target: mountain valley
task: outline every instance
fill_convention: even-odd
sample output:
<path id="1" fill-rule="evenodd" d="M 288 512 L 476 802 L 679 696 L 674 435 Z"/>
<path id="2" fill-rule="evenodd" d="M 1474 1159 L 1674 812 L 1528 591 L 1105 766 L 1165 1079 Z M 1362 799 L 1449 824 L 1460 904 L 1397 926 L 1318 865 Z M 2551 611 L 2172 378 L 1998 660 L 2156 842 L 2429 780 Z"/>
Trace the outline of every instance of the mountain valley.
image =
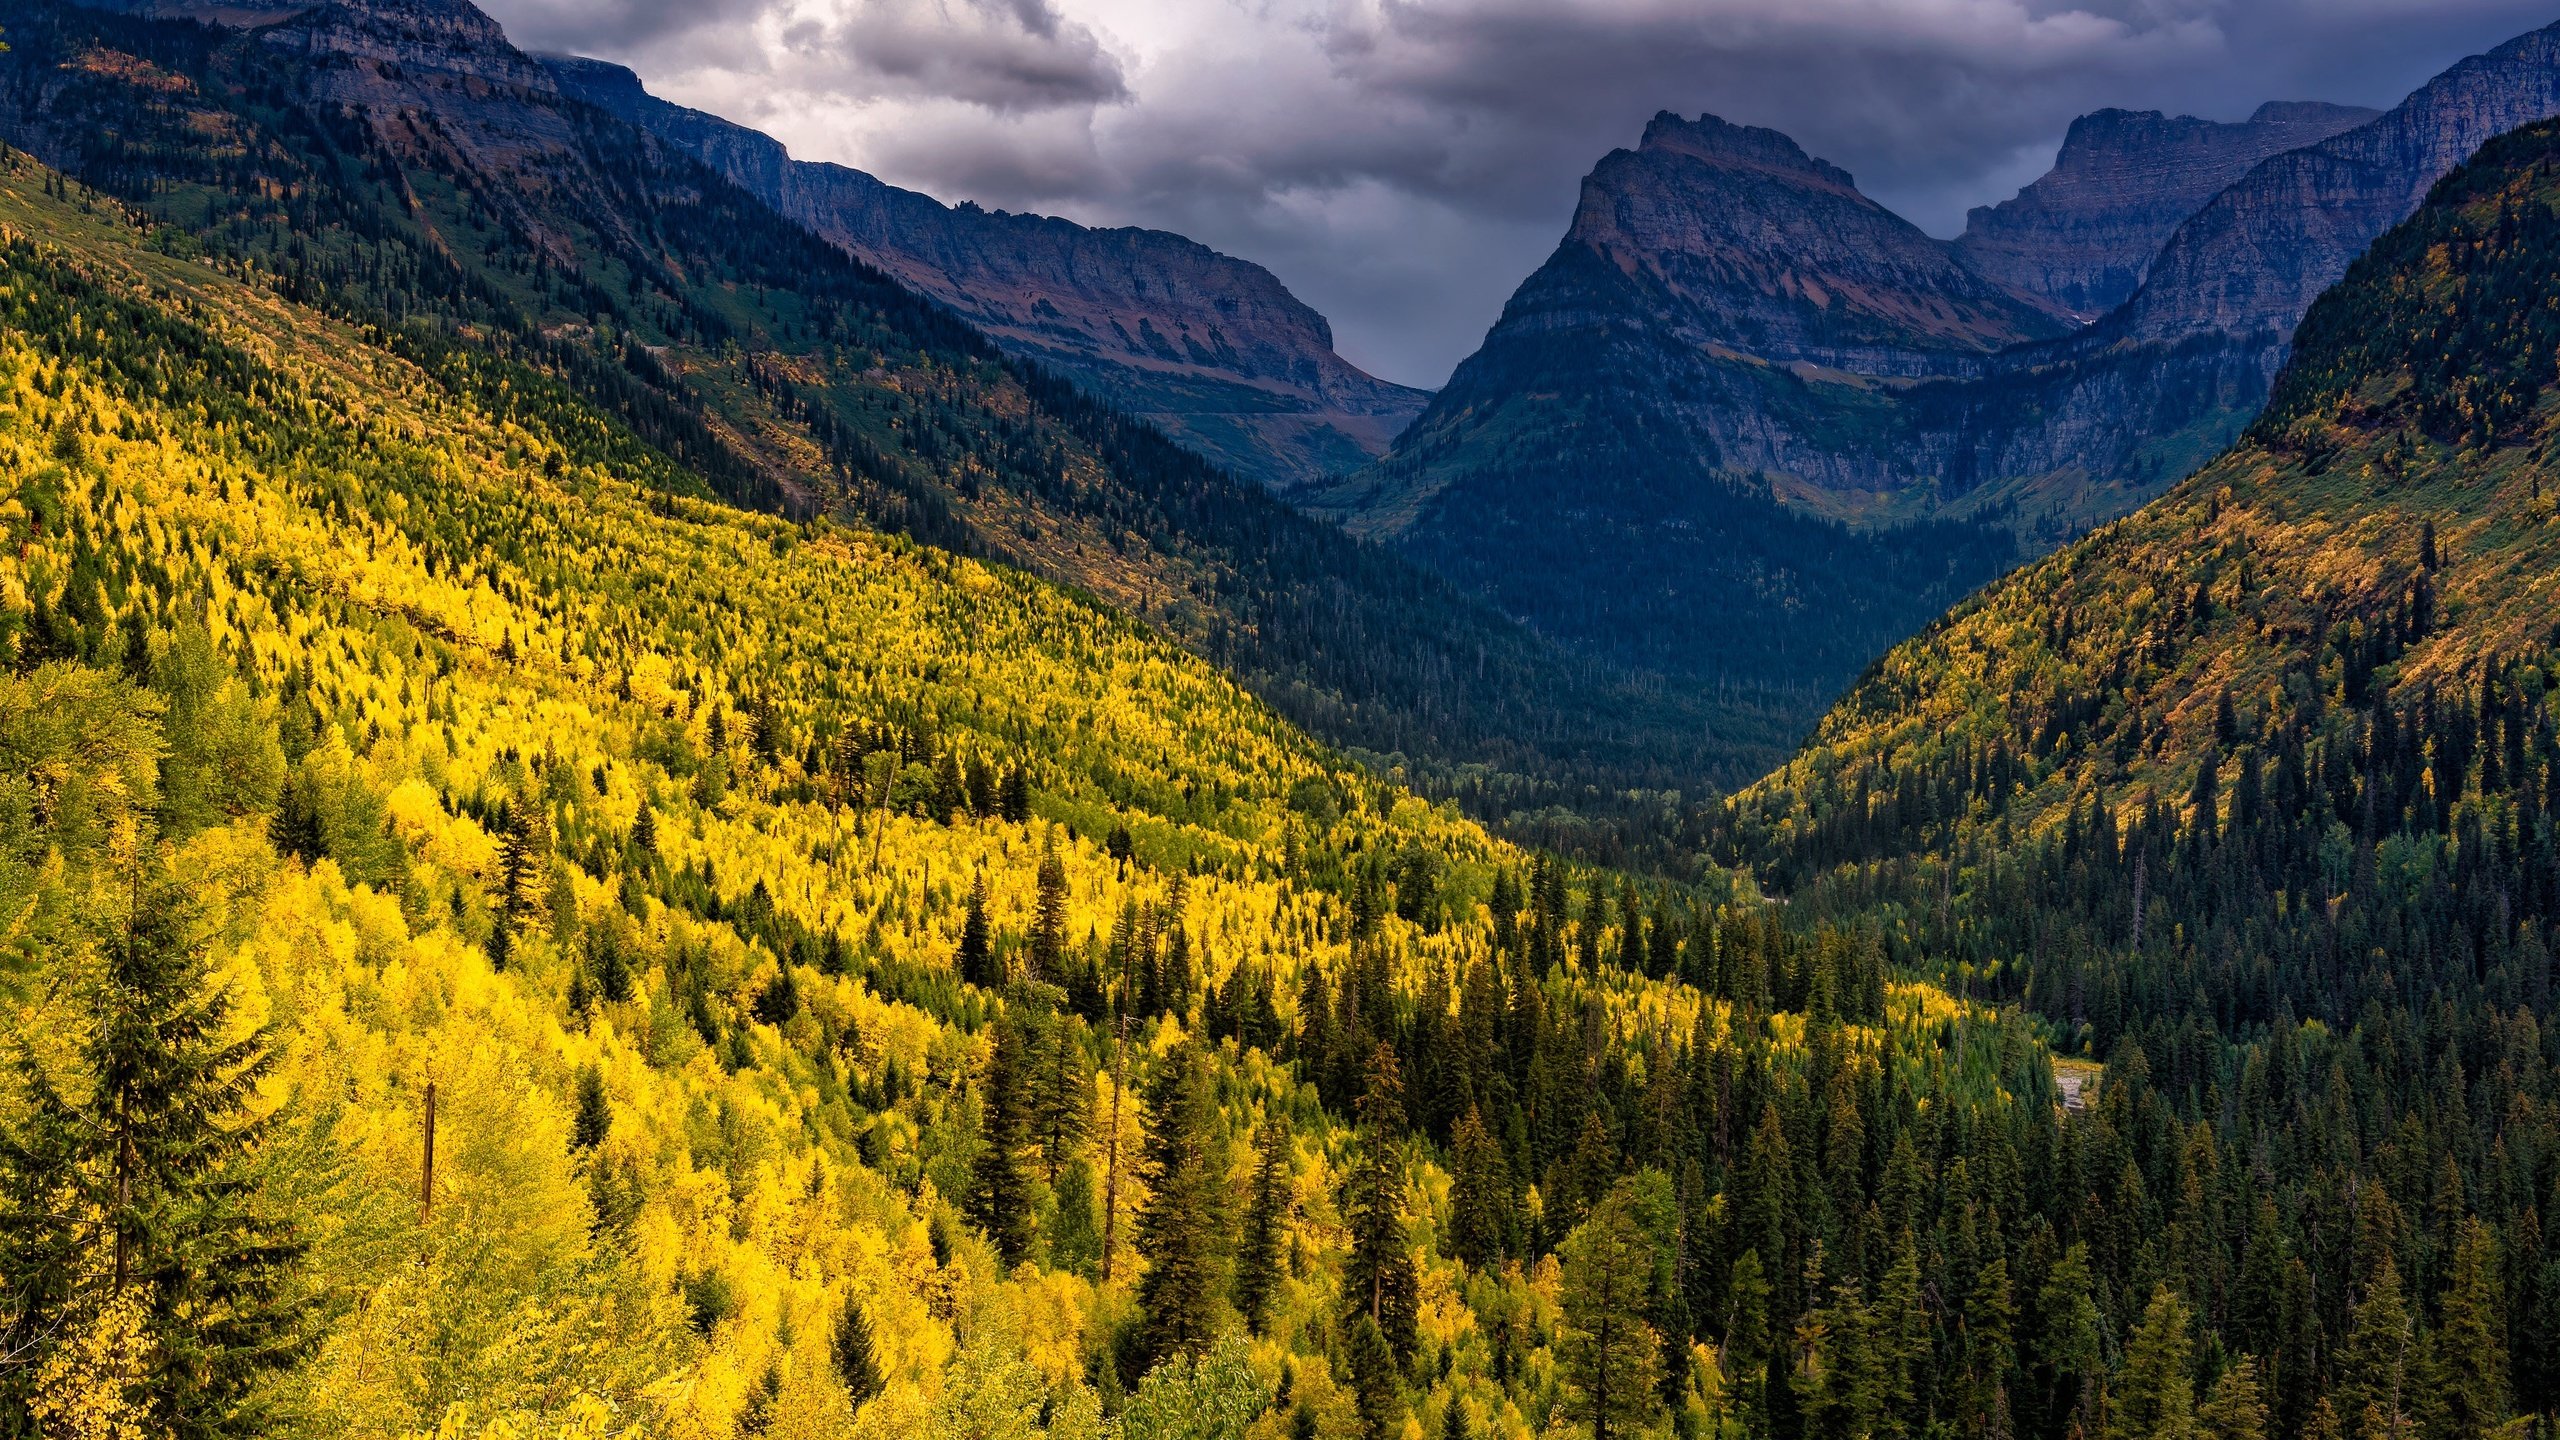
<path id="1" fill-rule="evenodd" d="M 1384 463 L 1344 478 L 1277 427 L 1199 428 L 1248 389 L 1311 429 L 1389 413 L 1273 276 L 1171 237 L 945 207 L 647 97 L 627 71 L 527 54 L 465 0 L 342 0 L 272 9 L 19 0 L 0 22 L 0 1351 L 0 1440 L 2264 1440 L 2533 1440 L 2560 1424 L 2560 1047 L 2560 47 L 2546 31 L 2455 68 L 2388 113 L 2284 102 L 2232 124 L 2105 110 L 2075 125 L 2052 174 L 1940 242 L 1776 131 L 1666 115 L 1592 172 L 1569 238 Z M 1937 436 L 1929 504 L 1859 467 Z M 2004 456 L 2141 454 L 2134 470 L 1979 458 Z"/>

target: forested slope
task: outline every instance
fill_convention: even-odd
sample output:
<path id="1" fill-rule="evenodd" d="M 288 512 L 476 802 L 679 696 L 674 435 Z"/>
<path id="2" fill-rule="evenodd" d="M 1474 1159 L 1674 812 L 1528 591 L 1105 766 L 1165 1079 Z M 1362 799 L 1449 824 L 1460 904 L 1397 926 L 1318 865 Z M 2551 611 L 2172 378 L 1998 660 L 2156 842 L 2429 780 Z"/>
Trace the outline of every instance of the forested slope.
<path id="1" fill-rule="evenodd" d="M 616 419 L 544 388 L 461 387 L 353 327 L 162 249 L 115 204 L 13 156 L 0 173 L 0 583 L 9 671 L 0 681 L 0 989 L 13 1065 L 0 1089 L 0 1230 L 0 1427 L 12 1432 L 465 1436 L 1533 1434 L 1578 1415 L 1617 1435 L 1884 1401 L 1880 1385 L 1794 1382 L 1796 1318 L 1863 1316 L 1872 1275 L 1902 1363 L 1933 1375 L 2006 1362 L 1921 1338 L 1920 1287 L 1977 1275 L 1994 1214 L 2033 1215 L 2061 1129 L 2043 1049 L 2027 1027 L 1891 979 L 1873 934 L 1790 931 L 1756 908 L 1537 862 L 1341 760 L 1209 668 L 1129 621 L 1022 573 L 830 523 L 744 515 Z"/>
<path id="2" fill-rule="evenodd" d="M 2075 1032 L 2107 1064 L 2106 1094 L 2130 1084 L 2153 1098 L 2118 1193 L 2142 1222 L 2128 1279 L 2171 1283 L 2227 1353 L 2256 1356 L 2283 1433 L 2471 1435 L 2560 1403 L 2560 1265 L 2544 1236 L 2544 1210 L 2560 1199 L 2560 1057 L 2547 1026 L 2560 904 L 2560 520 L 2556 520 L 2554 353 L 2560 353 L 2560 129 L 2545 124 L 2493 141 L 2312 309 L 2267 411 L 2237 447 L 2153 505 L 1993 587 L 1881 661 L 1821 725 L 1808 751 L 1733 804 L 1721 849 L 1791 895 L 1799 912 L 1883 919 L 1918 958 L 1980 997 L 2022 1001 Z"/>

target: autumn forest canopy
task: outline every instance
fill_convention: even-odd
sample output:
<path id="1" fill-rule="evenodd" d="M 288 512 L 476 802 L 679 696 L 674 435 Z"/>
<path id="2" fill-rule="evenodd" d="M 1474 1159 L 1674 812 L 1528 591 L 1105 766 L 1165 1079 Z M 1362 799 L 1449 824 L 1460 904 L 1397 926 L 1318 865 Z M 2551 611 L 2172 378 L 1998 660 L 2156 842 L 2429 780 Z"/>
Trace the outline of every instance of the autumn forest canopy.
<path id="1" fill-rule="evenodd" d="M 2265 412 L 2232 448 L 2146 507 L 1989 585 L 1875 661 L 1793 753 L 1760 703 L 1612 667 L 1228 476 L 781 218 L 675 149 L 504 69 L 432 74 L 380 47 L 433 41 L 388 0 L 235 28 L 32 2 L 1 57 L 0 531 L 0 1438 L 1010 1437 L 1709 1440 L 2524 1440 L 2560 1415 L 2560 1133 L 2560 603 L 2560 126 L 2493 141 L 2314 307 Z"/>

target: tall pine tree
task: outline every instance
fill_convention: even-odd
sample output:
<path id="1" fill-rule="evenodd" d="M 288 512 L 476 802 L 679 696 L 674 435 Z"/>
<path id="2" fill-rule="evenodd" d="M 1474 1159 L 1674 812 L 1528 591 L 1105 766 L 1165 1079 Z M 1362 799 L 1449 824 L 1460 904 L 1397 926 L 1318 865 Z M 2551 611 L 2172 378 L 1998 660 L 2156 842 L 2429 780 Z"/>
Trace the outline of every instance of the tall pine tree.
<path id="1" fill-rule="evenodd" d="M 867 1311 L 857 1298 L 847 1297 L 830 1340 L 831 1357 L 838 1377 L 856 1411 L 881 1392 L 884 1382 L 878 1359 L 875 1339 Z"/>
<path id="2" fill-rule="evenodd" d="M 1563 1328 L 1559 1348 L 1560 1368 L 1568 1386 L 1567 1413 L 1591 1426 L 1593 1440 L 1634 1435 L 1652 1422 L 1659 1404 L 1660 1341 L 1649 1320 L 1654 1259 L 1652 1241 L 1636 1218 L 1631 1193 L 1622 1187 L 1605 1197 L 1561 1246 Z"/>
<path id="3" fill-rule="evenodd" d="M 1238 1310 L 1254 1333 L 1260 1333 L 1281 1277 L 1281 1251 L 1291 1213 L 1290 1154 L 1293 1142 L 1286 1127 L 1275 1119 L 1264 1126 L 1236 1264 L 1235 1301 Z"/>
<path id="4" fill-rule="evenodd" d="M 990 989 L 1001 988 L 1004 979 L 994 953 L 987 907 L 988 896 L 984 875 L 973 879 L 953 966 L 964 983 Z"/>
<path id="5" fill-rule="evenodd" d="M 2141 1320 L 2127 1342 L 2125 1360 L 2114 1391 L 2106 1433 L 2108 1440 L 2194 1440 L 2196 1423 L 2190 1310 L 2173 1290 L 2164 1285 L 2155 1289 Z"/>
<path id="6" fill-rule="evenodd" d="M 1030 1108 L 1031 1020 L 1021 1009 L 1010 1006 L 995 1026 L 996 1035 L 981 1094 L 981 1148 L 974 1163 L 967 1209 L 970 1218 L 984 1230 L 1007 1266 L 1027 1260 L 1034 1237 L 1032 1179 L 1024 1153 L 1032 1141 Z"/>
<path id="7" fill-rule="evenodd" d="M 1451 1253 L 1478 1270 L 1499 1262 L 1509 1249 L 1512 1231 L 1512 1198 L 1508 1163 L 1472 1105 L 1455 1128 L 1452 1140 L 1453 1155 Z"/>
<path id="8" fill-rule="evenodd" d="M 16 1062 L 25 1109 L 0 1142 L 0 1291 L 7 1299 L 0 1354 L 33 1355 L 52 1336 L 85 1330 L 112 1305 L 138 1310 L 144 1349 L 135 1387 L 155 1434 L 193 1440 L 259 1433 L 256 1381 L 292 1362 L 301 1348 L 300 1313 L 285 1297 L 286 1283 L 304 1251 L 287 1223 L 264 1212 L 247 1165 L 266 1128 L 250 1107 L 268 1061 L 260 1034 L 235 1039 L 228 996 L 212 981 L 184 887 L 166 881 L 135 886 L 128 912 L 97 940 L 97 963 L 82 1000 L 92 1020 L 67 1077 L 50 1061 L 25 1052 Z M 0 1427 L 26 1433 L 31 1365 L 0 1366 Z"/>
<path id="9" fill-rule="evenodd" d="M 1404 1227 L 1404 1105 L 1401 1077 L 1393 1050 L 1382 1043 L 1373 1051 L 1358 1109 L 1360 1156 L 1344 1189 L 1343 1212 L 1351 1234 L 1351 1252 L 1344 1266 L 1345 1301 L 1350 1311 L 1372 1321 L 1400 1360 L 1412 1352 L 1418 1313 L 1418 1277 Z"/>
<path id="10" fill-rule="evenodd" d="M 1036 876 L 1037 890 L 1030 943 L 1030 964 L 1033 978 L 1056 984 L 1063 975 L 1066 940 L 1067 888 L 1064 867 L 1051 842 L 1045 841 Z"/>
<path id="11" fill-rule="evenodd" d="M 1147 1096 L 1148 1133 L 1142 1163 L 1150 1194 L 1136 1217 L 1137 1246 L 1147 1265 L 1138 1292 L 1144 1315 L 1142 1338 L 1151 1359 L 1159 1360 L 1178 1353 L 1203 1354 L 1216 1336 L 1223 1184 L 1214 1157 L 1215 1103 L 1205 1062 L 1195 1047 L 1184 1042 L 1165 1056 Z"/>

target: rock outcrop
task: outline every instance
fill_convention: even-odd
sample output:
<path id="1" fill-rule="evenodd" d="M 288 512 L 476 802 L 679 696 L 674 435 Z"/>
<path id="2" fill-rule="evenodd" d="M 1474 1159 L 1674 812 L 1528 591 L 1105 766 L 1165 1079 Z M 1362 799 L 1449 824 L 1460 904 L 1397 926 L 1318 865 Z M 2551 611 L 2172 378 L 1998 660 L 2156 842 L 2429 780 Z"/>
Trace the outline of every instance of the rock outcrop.
<path id="1" fill-rule="evenodd" d="M 2313 102 L 2268 102 L 2243 123 L 2223 123 L 2153 111 L 2101 110 L 2073 121 L 2052 170 L 2000 205 L 1975 208 L 1955 244 L 1958 255 L 1977 272 L 2085 322 L 2122 304 L 2138 288 L 2152 259 L 2181 223 L 2260 161 L 2369 122 L 2378 111 Z"/>
<path id="2" fill-rule="evenodd" d="M 624 67 L 584 59 L 554 58 L 544 61 L 565 90 L 684 149 L 774 208 L 911 287 L 943 302 L 1009 350 L 1058 366 L 1231 468 L 1284 490 L 1342 473 L 1379 454 L 1420 410 L 1428 394 L 1371 377 L 1335 354 L 1329 323 L 1266 270 L 1172 233 L 1134 228 L 1093 229 L 1061 219 L 948 204 L 844 166 L 794 160 L 780 142 L 742 126 L 656 98 Z"/>

